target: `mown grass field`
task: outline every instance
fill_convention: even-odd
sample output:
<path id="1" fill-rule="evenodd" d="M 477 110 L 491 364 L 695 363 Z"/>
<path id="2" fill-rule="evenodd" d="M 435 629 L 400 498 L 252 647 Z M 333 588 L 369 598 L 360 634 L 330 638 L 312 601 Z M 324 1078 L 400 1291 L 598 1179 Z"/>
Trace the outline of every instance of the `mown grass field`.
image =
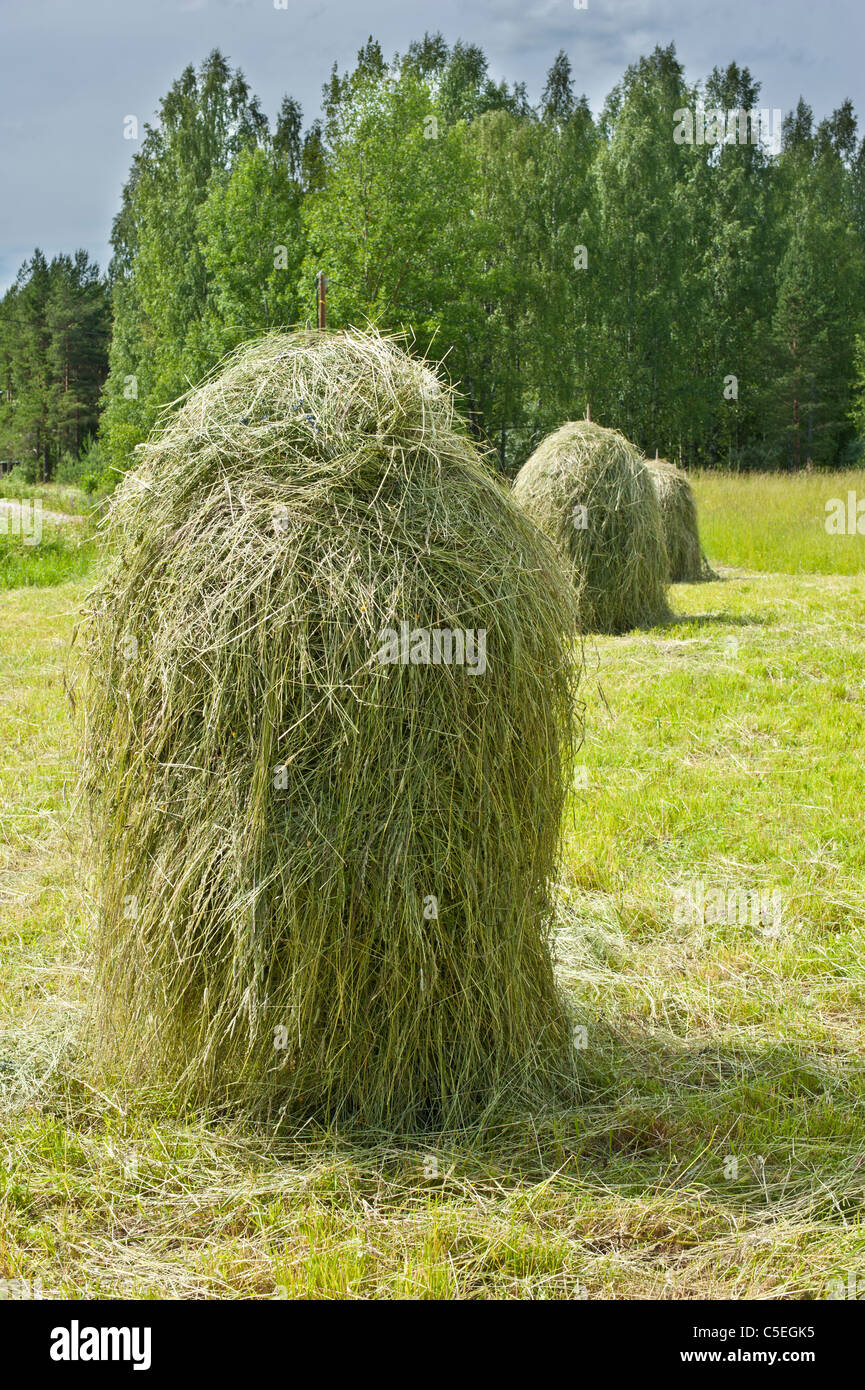
<path id="1" fill-rule="evenodd" d="M 672 589 L 676 621 L 663 629 L 589 642 L 584 693 L 587 732 L 568 820 L 557 929 L 559 968 L 583 1031 L 583 1104 L 574 1112 L 513 1116 L 481 1135 L 349 1138 L 312 1129 L 285 1139 L 176 1116 L 164 1099 L 97 1090 L 77 1062 L 75 1041 L 87 988 L 88 907 L 78 869 L 80 830 L 71 807 L 76 733 L 63 683 L 76 606 L 87 585 L 82 576 L 0 592 L 0 1188 L 0 1278 L 39 1281 L 45 1293 L 67 1297 L 368 1298 L 826 1298 L 836 1277 L 865 1290 L 865 951 L 865 841 L 862 834 L 862 750 L 865 745 L 865 537 L 828 537 L 822 524 L 828 479 L 698 479 L 705 545 L 720 580 Z M 691 919 L 676 906 L 701 883 L 707 894 L 740 894 L 723 913 Z M 765 920 L 748 920 L 738 904 L 761 890 L 774 909 Z M 865 496 L 865 476 L 844 475 L 841 483 Z"/>

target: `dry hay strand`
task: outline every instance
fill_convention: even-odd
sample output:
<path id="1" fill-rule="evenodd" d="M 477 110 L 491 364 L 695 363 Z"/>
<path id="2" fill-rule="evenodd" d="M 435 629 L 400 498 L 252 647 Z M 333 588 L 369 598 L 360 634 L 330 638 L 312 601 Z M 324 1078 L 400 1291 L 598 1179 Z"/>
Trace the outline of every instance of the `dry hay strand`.
<path id="1" fill-rule="evenodd" d="M 696 503 L 691 485 L 686 473 L 665 459 L 654 459 L 647 463 L 658 497 L 670 570 L 670 582 L 694 582 L 716 578 L 703 552 L 700 544 Z"/>
<path id="2" fill-rule="evenodd" d="M 577 595 L 580 625 L 583 632 L 617 633 L 666 621 L 671 616 L 666 597 L 668 567 L 658 500 L 643 458 L 621 433 L 587 421 L 568 422 L 544 440 L 517 475 L 512 494 L 528 514 L 556 544 L 569 563 Z"/>
<path id="3" fill-rule="evenodd" d="M 456 416 L 452 395 L 430 368 L 377 334 L 272 334 L 244 347 L 167 416 L 116 494 L 107 521 L 108 566 L 90 596 L 81 630 L 85 711 L 83 787 L 89 799 L 99 914 L 93 1047 L 98 1063 L 136 1086 L 172 1087 L 183 1104 L 239 1108 L 271 1119 L 309 1114 L 390 1129 L 464 1123 L 491 1106 L 532 1105 L 574 1093 L 573 1029 L 552 971 L 550 887 L 560 856 L 560 830 L 576 738 L 576 613 L 568 579 L 553 549 L 492 475 Z M 459 634 L 474 634 L 473 659 L 459 663 Z M 388 647 L 387 628 L 396 632 L 400 659 Z"/>

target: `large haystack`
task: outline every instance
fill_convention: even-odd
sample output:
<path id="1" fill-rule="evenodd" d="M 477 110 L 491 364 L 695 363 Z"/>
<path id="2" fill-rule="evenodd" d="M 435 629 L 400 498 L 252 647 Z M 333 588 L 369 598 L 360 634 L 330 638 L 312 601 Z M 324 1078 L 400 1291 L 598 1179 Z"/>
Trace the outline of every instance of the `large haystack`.
<path id="1" fill-rule="evenodd" d="M 653 485 L 641 454 L 620 433 L 586 421 L 567 423 L 543 441 L 515 478 L 513 494 L 525 511 L 555 542 L 570 564 L 577 594 L 581 629 L 585 632 L 617 633 L 666 620 L 670 615 L 666 599 L 667 564 L 659 506 Z"/>
<path id="2" fill-rule="evenodd" d="M 572 1077 L 571 1027 L 553 975 L 548 936 L 550 878 L 555 872 L 574 731 L 573 597 L 555 552 L 487 470 L 454 415 L 453 399 L 432 370 L 374 334 L 271 335 L 241 350 L 167 419 L 116 496 L 108 528 L 113 560 L 91 598 L 83 639 L 89 672 L 84 779 L 91 798 L 101 924 L 98 935 L 99 1045 L 105 1063 L 132 1081 L 175 1086 L 182 1099 L 394 1126 L 459 1121 L 496 1101 L 535 1103 Z"/>
<path id="3" fill-rule="evenodd" d="M 698 526 L 696 502 L 687 474 L 665 459 L 654 459 L 647 463 L 658 496 L 670 569 L 670 582 L 693 582 L 715 577 L 701 550 Z"/>

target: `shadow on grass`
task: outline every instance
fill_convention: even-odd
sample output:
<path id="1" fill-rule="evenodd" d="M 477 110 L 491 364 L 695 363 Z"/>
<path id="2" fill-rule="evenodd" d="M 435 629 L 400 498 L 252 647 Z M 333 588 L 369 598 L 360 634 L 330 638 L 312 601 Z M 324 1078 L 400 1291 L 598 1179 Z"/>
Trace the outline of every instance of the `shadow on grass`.
<path id="1" fill-rule="evenodd" d="M 427 1204 L 487 1194 L 491 1199 L 607 1204 L 612 1200 L 712 1208 L 731 1220 L 746 1211 L 759 1216 L 791 1215 L 841 1225 L 860 1215 L 865 1203 L 865 1163 L 859 1057 L 851 1051 L 819 1057 L 802 1045 L 768 1039 L 742 1046 L 683 1040 L 638 1026 L 621 1030 L 597 1020 L 589 1022 L 580 1059 L 579 1096 L 571 1103 L 532 1110 L 508 1108 L 506 1097 L 473 1124 L 400 1133 L 296 1116 L 271 1126 L 223 1110 L 209 1113 L 173 1107 L 170 1096 L 96 1089 L 83 1080 L 72 1058 L 28 1112 L 31 1124 L 60 1126 L 66 1147 L 80 1136 L 103 1134 L 108 1121 L 115 1137 L 146 1154 L 158 1136 L 159 1150 L 194 1188 L 196 1165 L 204 1151 L 234 1185 L 251 1178 L 268 1186 L 282 1170 L 288 1189 L 339 1205 L 358 1201 Z"/>
<path id="2" fill-rule="evenodd" d="M 768 619 L 754 615 L 721 614 L 685 615 L 679 615 L 673 614 L 672 618 L 662 624 L 658 624 L 656 630 L 667 631 L 672 628 L 692 626 L 696 628 L 718 626 L 749 627 L 754 626 L 767 626 Z"/>

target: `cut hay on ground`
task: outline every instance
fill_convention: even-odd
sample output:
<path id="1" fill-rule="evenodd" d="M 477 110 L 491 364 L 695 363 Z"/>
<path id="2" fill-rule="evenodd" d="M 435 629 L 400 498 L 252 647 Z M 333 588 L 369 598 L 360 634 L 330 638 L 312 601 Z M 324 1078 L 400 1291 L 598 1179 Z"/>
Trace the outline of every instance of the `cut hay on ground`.
<path id="1" fill-rule="evenodd" d="M 97 1050 L 103 1064 L 132 1082 L 174 1087 L 183 1100 L 245 1106 L 269 1116 L 311 1114 L 391 1128 L 465 1121 L 487 1106 L 533 1104 L 573 1086 L 572 1032 L 551 964 L 549 881 L 555 875 L 575 731 L 574 603 L 559 557 L 485 467 L 455 416 L 452 398 L 432 370 L 374 334 L 271 334 L 241 350 L 168 418 L 118 492 L 107 524 L 111 564 L 90 599 L 82 634 L 86 665 L 85 785 L 90 798 L 99 900 Z M 484 671 L 476 635 L 472 663 L 458 664 L 459 639 L 431 639 L 441 664 L 423 664 L 426 638 L 413 636 L 409 664 L 380 661 L 385 629 L 486 633 Z"/>
<path id="2" fill-rule="evenodd" d="M 667 564 L 659 506 L 653 484 L 641 455 L 620 433 L 586 421 L 568 423 L 546 438 L 518 473 L 512 494 L 532 519 L 552 538 L 569 562 L 577 595 L 582 632 L 617 633 L 667 620 L 671 614 L 666 601 Z"/>
<path id="3" fill-rule="evenodd" d="M 694 582 L 715 577 L 701 549 L 695 499 L 687 474 L 666 460 L 656 459 L 647 462 L 658 496 L 670 569 L 670 582 Z"/>

